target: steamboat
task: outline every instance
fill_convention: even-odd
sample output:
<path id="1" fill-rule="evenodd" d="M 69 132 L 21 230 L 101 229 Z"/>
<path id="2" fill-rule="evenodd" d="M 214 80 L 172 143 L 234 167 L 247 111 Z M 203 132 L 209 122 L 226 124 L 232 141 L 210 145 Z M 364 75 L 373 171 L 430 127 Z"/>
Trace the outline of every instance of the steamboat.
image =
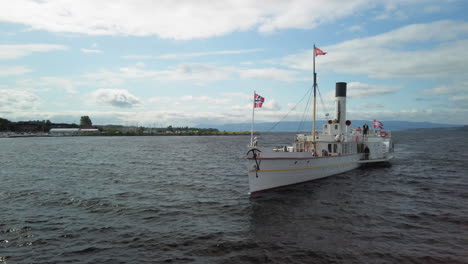
<path id="1" fill-rule="evenodd" d="M 315 68 L 315 58 L 317 50 L 321 51 L 314 46 L 314 83 L 313 126 L 311 134 L 297 134 L 291 145 L 269 149 L 259 147 L 256 139 L 253 138 L 253 127 L 250 145 L 246 155 L 249 184 L 249 193 L 253 194 L 289 185 L 302 183 L 350 171 L 368 163 L 388 163 L 394 156 L 394 149 L 390 131 L 384 130 L 375 120 L 373 130 L 367 127 L 352 129 L 350 121 L 346 119 L 346 105 L 347 83 L 343 82 L 336 83 L 335 94 L 335 111 L 333 119 L 324 124 L 321 131 L 316 131 L 316 92 L 317 86 Z"/>

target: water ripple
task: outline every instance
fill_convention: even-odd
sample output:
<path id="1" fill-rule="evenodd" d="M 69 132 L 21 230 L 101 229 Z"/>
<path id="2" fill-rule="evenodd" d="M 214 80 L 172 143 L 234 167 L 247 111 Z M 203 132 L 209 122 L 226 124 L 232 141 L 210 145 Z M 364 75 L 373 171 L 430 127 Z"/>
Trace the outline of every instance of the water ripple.
<path id="1" fill-rule="evenodd" d="M 247 194 L 248 187 L 244 161 L 242 157 L 249 137 L 108 137 L 32 138 L 1 140 L 0 173 L 0 263 L 468 263 L 468 220 L 467 142 L 464 133 L 428 133 L 420 145 L 421 133 L 407 132 L 394 132 L 397 157 L 391 166 L 361 169 L 308 183 L 285 188 L 250 198 Z M 292 134 L 267 134 L 260 137 L 262 143 L 289 142 Z M 455 151 L 434 153 L 431 148 L 436 144 Z"/>

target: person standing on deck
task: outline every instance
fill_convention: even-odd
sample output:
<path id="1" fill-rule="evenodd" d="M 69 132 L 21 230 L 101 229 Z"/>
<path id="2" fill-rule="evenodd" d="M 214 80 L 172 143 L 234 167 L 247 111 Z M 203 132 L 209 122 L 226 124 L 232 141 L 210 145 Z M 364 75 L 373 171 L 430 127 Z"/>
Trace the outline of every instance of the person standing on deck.
<path id="1" fill-rule="evenodd" d="M 367 135 L 369 128 L 366 122 L 363 126 L 363 134 L 366 135 Z"/>

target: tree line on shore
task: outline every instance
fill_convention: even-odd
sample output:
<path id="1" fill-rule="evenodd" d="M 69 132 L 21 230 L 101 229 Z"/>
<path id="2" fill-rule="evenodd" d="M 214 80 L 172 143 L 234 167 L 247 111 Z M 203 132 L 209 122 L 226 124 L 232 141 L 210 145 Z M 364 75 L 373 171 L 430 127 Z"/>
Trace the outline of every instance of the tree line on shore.
<path id="1" fill-rule="evenodd" d="M 70 124 L 66 123 L 53 123 L 49 120 L 39 120 L 19 121 L 15 122 L 4 118 L 0 118 L 0 132 L 49 132 L 53 128 L 75 128 L 92 127 L 92 122 L 89 116 L 82 116 L 80 119 L 80 125 L 73 123 Z"/>
<path id="2" fill-rule="evenodd" d="M 45 132 L 49 131 L 52 127 L 52 122 L 49 120 L 22 121 L 14 122 L 7 119 L 1 118 L 0 119 L 0 131 L 3 132 L 25 132 L 25 130 L 30 130 L 31 132 L 35 132 L 40 131 Z M 71 127 L 76 126 L 74 127 L 79 127 L 78 125 L 74 124 L 70 124 Z"/>

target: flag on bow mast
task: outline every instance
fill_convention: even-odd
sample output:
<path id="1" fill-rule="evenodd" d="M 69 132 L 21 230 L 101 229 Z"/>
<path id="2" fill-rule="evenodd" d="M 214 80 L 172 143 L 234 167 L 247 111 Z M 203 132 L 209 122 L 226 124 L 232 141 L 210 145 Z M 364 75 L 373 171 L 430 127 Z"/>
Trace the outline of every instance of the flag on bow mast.
<path id="1" fill-rule="evenodd" d="M 261 108 L 265 100 L 264 97 L 263 97 L 258 94 L 254 93 L 254 108 Z"/>
<path id="2" fill-rule="evenodd" d="M 256 145 L 256 140 L 254 140 L 254 118 L 255 108 L 261 108 L 265 100 L 266 99 L 255 92 L 254 93 L 254 102 L 252 112 L 252 117 L 251 134 L 250 147 L 255 147 Z"/>

